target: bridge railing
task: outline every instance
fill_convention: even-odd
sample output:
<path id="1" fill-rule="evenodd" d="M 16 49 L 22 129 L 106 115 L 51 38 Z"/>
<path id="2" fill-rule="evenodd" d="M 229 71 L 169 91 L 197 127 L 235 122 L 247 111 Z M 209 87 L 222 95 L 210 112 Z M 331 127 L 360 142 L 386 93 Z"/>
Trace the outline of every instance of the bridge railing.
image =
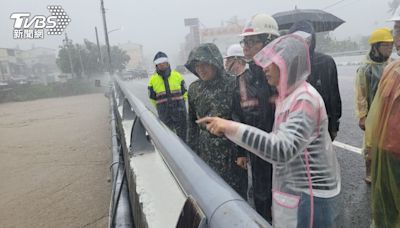
<path id="1" fill-rule="evenodd" d="M 128 120 L 133 121 L 132 128 L 130 134 L 126 134 L 129 138 L 124 138 L 129 146 L 124 153 L 126 159 L 137 154 L 148 153 L 155 150 L 159 153 L 186 197 L 194 201 L 205 217 L 202 222 L 198 222 L 200 227 L 270 227 L 270 225 L 243 199 L 217 174 L 200 158 L 178 137 L 170 130 L 149 110 L 119 78 L 115 77 L 113 80 L 113 95 L 115 110 L 120 110 L 122 114 L 118 121 Z M 137 205 L 136 199 L 130 199 L 132 207 Z M 135 211 L 138 208 L 131 208 Z M 137 216 L 137 211 L 133 213 Z"/>

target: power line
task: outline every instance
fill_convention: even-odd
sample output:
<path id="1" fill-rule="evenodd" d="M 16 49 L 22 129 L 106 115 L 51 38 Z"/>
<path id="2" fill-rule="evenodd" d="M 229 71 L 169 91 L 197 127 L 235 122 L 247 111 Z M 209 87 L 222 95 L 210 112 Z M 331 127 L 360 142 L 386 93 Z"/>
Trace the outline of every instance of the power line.
<path id="1" fill-rule="evenodd" d="M 361 0 L 354 0 L 346 4 L 342 5 L 337 8 L 333 9 L 336 10 L 341 9 L 354 3 L 359 1 Z"/>
<path id="2" fill-rule="evenodd" d="M 322 8 L 325 10 L 334 6 L 341 3 L 342 2 L 347 1 L 345 0 L 340 0 L 332 4 L 327 6 L 328 7 Z"/>

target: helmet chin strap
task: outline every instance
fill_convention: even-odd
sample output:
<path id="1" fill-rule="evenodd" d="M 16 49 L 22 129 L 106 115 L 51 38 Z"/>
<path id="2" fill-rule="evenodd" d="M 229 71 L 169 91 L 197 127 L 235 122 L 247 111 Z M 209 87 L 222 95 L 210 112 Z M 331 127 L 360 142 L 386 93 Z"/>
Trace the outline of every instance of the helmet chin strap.
<path id="1" fill-rule="evenodd" d="M 233 66 L 235 63 L 235 61 L 232 61 L 230 65 L 229 65 L 227 69 L 229 72 L 233 72 L 231 71 Z"/>

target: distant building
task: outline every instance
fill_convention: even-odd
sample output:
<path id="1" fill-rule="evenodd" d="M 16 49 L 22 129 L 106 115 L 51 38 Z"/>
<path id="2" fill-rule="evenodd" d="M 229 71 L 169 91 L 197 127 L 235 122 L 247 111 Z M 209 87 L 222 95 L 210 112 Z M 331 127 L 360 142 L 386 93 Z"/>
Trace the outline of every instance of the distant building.
<path id="1" fill-rule="evenodd" d="M 40 47 L 36 47 L 28 50 L 23 50 L 19 51 L 19 57 L 26 65 L 29 70 L 29 72 L 26 76 L 38 82 L 46 84 L 53 81 L 58 80 L 56 76 L 59 71 L 56 62 L 56 50 L 54 49 Z"/>
<path id="2" fill-rule="evenodd" d="M 45 83 L 56 80 L 55 75 L 59 71 L 56 64 L 56 50 L 47 48 L 42 48 L 33 48 L 28 50 L 24 50 L 7 48 L 0 48 L 0 81 L 13 81 L 30 80 L 36 81 L 41 83 Z"/>
<path id="3" fill-rule="evenodd" d="M 21 51 L 20 57 L 27 65 L 30 70 L 31 74 L 35 76 L 39 76 L 45 74 L 51 74 L 57 72 L 58 70 L 56 63 L 56 51 L 55 49 L 45 48 L 37 47 L 39 48 L 33 48 L 29 50 L 27 50 Z"/>
<path id="4" fill-rule="evenodd" d="M 8 81 L 12 79 L 12 78 L 19 77 L 25 73 L 26 73 L 26 67 L 24 63 L 18 57 L 18 50 L 9 48 L 0 48 L 0 81 Z"/>
<path id="5" fill-rule="evenodd" d="M 200 31 L 200 37 L 201 43 L 214 43 L 219 49 L 223 55 L 226 54 L 226 50 L 230 45 L 239 43 L 240 39 L 239 34 L 242 32 L 243 26 L 239 25 L 230 25 L 226 26 L 212 28 L 208 28 L 202 29 Z"/>
<path id="6" fill-rule="evenodd" d="M 180 56 L 182 62 L 185 62 L 190 52 L 194 47 L 194 40 L 198 40 L 202 43 L 214 43 L 219 49 L 224 56 L 228 47 L 232 44 L 239 43 L 241 38 L 239 35 L 242 31 L 244 27 L 245 22 L 244 20 L 240 20 L 236 17 L 233 18 L 223 23 L 219 27 L 205 28 L 199 28 L 198 34 L 192 25 L 190 28 L 190 32 L 185 36 L 185 43 L 181 45 L 181 49 Z M 195 37 L 198 36 L 198 39 Z"/>
<path id="7" fill-rule="evenodd" d="M 126 51 L 127 55 L 129 55 L 130 59 L 127 65 L 126 64 L 126 69 L 132 69 L 141 68 L 145 68 L 144 64 L 143 55 L 143 46 L 139 44 L 134 43 L 129 41 L 128 43 L 120 44 L 117 46 L 120 48 L 125 51 Z"/>

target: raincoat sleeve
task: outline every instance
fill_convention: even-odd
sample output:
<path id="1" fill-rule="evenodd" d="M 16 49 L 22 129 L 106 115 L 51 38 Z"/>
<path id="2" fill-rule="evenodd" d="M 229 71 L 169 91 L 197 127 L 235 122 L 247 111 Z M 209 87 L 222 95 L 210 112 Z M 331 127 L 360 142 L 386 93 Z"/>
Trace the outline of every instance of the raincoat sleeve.
<path id="1" fill-rule="evenodd" d="M 199 133 L 200 129 L 198 125 L 195 121 L 197 120 L 197 117 L 193 100 L 193 91 L 194 90 L 189 87 L 188 98 L 188 140 L 188 144 L 191 148 L 192 150 L 196 152 L 197 150 L 197 142 L 199 137 Z"/>
<path id="2" fill-rule="evenodd" d="M 182 77 L 181 86 L 181 92 L 185 101 L 189 100 L 188 99 L 188 95 L 186 87 L 186 84 L 183 78 Z"/>
<path id="3" fill-rule="evenodd" d="M 156 106 L 156 94 L 153 87 L 153 77 L 151 77 L 148 85 L 148 93 L 150 101 L 153 106 Z"/>
<path id="4" fill-rule="evenodd" d="M 362 67 L 357 70 L 357 73 L 355 83 L 355 109 L 357 118 L 360 119 L 367 116 L 368 111 L 367 92 L 367 82 L 366 80 L 365 69 Z"/>
<path id="5" fill-rule="evenodd" d="M 315 128 L 316 128 L 319 121 L 314 117 L 318 111 L 314 108 L 310 102 L 304 100 L 299 102 L 294 106 L 295 110 L 291 110 L 286 121 L 280 124 L 278 128 L 272 132 L 268 133 L 257 128 L 247 125 L 235 122 L 232 124 L 236 125 L 235 130 L 226 134 L 226 137 L 235 143 L 265 160 L 271 163 L 286 163 L 296 156 L 305 149 Z"/>
<path id="6" fill-rule="evenodd" d="M 331 131 L 337 132 L 339 129 L 340 120 L 342 113 L 342 106 L 339 88 L 338 83 L 338 76 L 336 64 L 333 59 L 332 57 L 331 59 L 331 65 L 333 65 L 329 68 L 330 70 L 329 77 L 331 84 L 329 88 L 330 88 L 330 92 L 331 102 L 331 115 L 327 117 L 329 117 L 329 125 L 331 125 L 327 128 Z"/>

